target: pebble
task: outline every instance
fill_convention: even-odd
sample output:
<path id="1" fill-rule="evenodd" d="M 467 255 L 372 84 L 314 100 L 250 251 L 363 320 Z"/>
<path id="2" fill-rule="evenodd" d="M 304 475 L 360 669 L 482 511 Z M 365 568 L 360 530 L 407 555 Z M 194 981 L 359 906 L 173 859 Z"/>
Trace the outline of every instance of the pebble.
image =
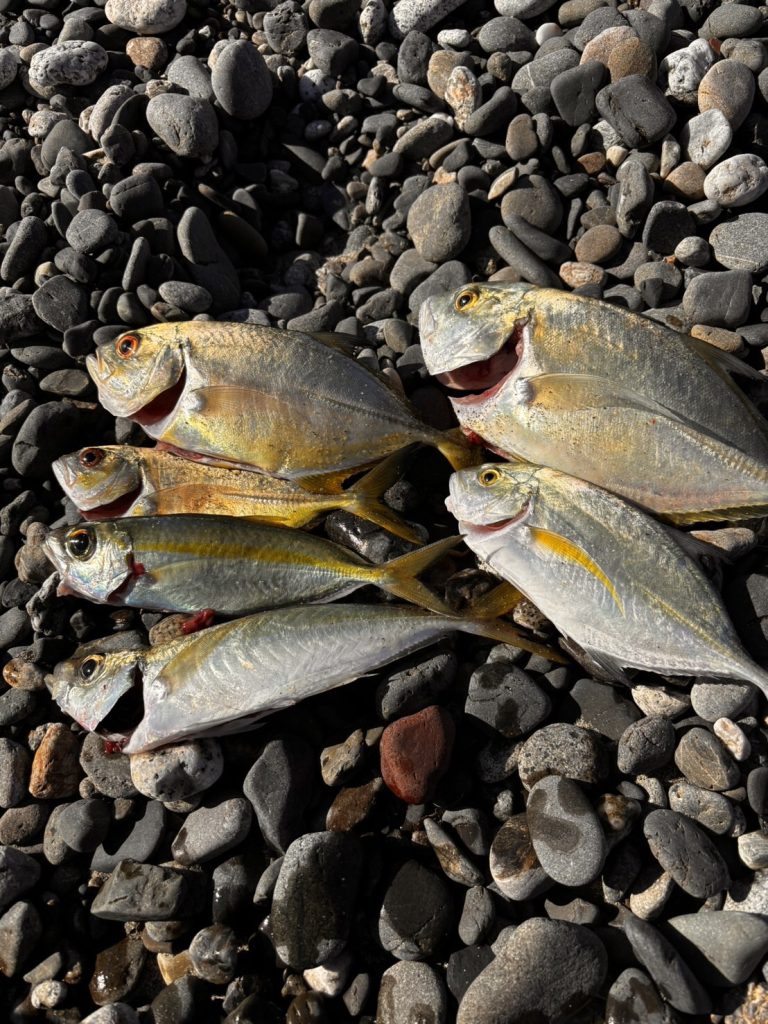
<path id="1" fill-rule="evenodd" d="M 32 796 L 39 799 L 62 799 L 76 794 L 78 789 L 79 775 L 78 756 L 79 752 L 78 741 L 72 732 L 62 723 L 54 723 L 47 727 L 41 741 L 34 754 L 30 773 L 29 790 Z"/>
<path id="2" fill-rule="evenodd" d="M 520 748 L 518 759 L 518 768 L 522 784 L 529 789 L 541 778 L 551 775 L 557 775 L 587 783 L 598 783 L 608 773 L 608 759 L 599 737 L 594 731 L 563 723 L 552 723 L 537 730 Z"/>
<path id="3" fill-rule="evenodd" d="M 424 963 L 400 961 L 383 972 L 379 989 L 376 1014 L 376 1020 L 381 1024 L 408 1024 L 427 1019 L 433 1024 L 448 1024 L 448 1001 L 445 985 L 439 973 L 432 967 Z"/>
<path id="4" fill-rule="evenodd" d="M 560 225 L 563 214 L 562 202 L 556 190 L 543 176 L 533 174 L 518 180 L 517 187 L 505 194 L 502 199 L 501 208 L 502 219 L 514 231 L 513 218 L 518 216 L 534 227 L 545 233 L 554 233 Z"/>
<path id="5" fill-rule="evenodd" d="M 421 960 L 436 956 L 443 947 L 454 926 L 454 912 L 448 889 L 440 877 L 413 860 L 409 860 L 398 869 L 385 891 L 378 924 L 379 940 L 386 951 L 399 960 Z"/>
<path id="6" fill-rule="evenodd" d="M 190 943 L 189 950 L 190 963 L 196 975 L 206 981 L 216 985 L 227 984 L 236 974 L 238 946 L 236 934 L 231 928 L 220 924 L 215 924 L 204 928 L 197 932 Z"/>
<path id="7" fill-rule="evenodd" d="M 12 977 L 19 973 L 38 943 L 42 933 L 42 926 L 39 915 L 33 904 L 21 901 L 13 904 L 0 918 L 0 972 L 7 977 Z"/>
<path id="8" fill-rule="evenodd" d="M 453 720 L 449 713 L 442 708 L 433 705 L 417 713 L 397 720 L 385 728 L 380 741 L 381 772 L 385 785 L 400 799 L 409 804 L 422 804 L 429 798 L 447 769 L 451 754 L 455 732 Z"/>
<path id="9" fill-rule="evenodd" d="M 623 926 L 636 958 L 647 970 L 662 996 L 670 1005 L 684 1013 L 695 1014 L 709 1014 L 712 1005 L 710 998 L 685 961 L 678 953 L 675 948 L 656 928 L 634 916 L 628 916 Z"/>
<path id="10" fill-rule="evenodd" d="M 675 50 L 664 57 L 659 66 L 659 81 L 665 89 L 665 94 L 684 103 L 693 104 L 697 102 L 699 87 L 704 76 L 716 61 L 716 54 L 705 39 L 695 39 L 686 47 Z"/>
<path id="11" fill-rule="evenodd" d="M 618 688 L 586 678 L 578 679 L 571 689 L 569 702 L 573 702 L 571 706 L 571 714 L 577 713 L 576 722 L 577 726 L 592 730 L 610 740 L 618 741 L 627 727 L 642 716 L 635 705 L 623 696 Z"/>
<path id="12" fill-rule="evenodd" d="M 340 954 L 346 943 L 355 905 L 362 867 L 362 854 L 357 841 L 339 833 L 319 832 L 304 834 L 290 845 L 283 858 L 273 895 L 270 918 L 273 943 L 277 954 L 283 962 L 298 970 L 314 967 Z"/>
<path id="13" fill-rule="evenodd" d="M 747 776 L 747 795 L 750 806 L 757 814 L 763 817 L 768 816 L 768 766 L 754 767 Z"/>
<path id="14" fill-rule="evenodd" d="M 539 862 L 532 844 L 526 813 L 513 816 L 503 823 L 491 845 L 489 863 L 491 876 L 501 892 L 510 899 L 522 901 L 535 897 L 551 887 L 552 880 Z"/>
<path id="15" fill-rule="evenodd" d="M 220 744 L 214 740 L 199 740 L 180 743 L 146 753 L 130 755 L 131 780 L 136 789 L 146 797 L 167 803 L 186 799 L 211 787 L 221 775 L 224 767 Z"/>
<path id="16" fill-rule="evenodd" d="M 675 745 L 675 730 L 668 718 L 657 716 L 649 716 L 629 726 L 620 738 L 617 753 L 617 766 L 621 772 L 628 775 L 651 772 L 667 764 L 673 757 Z"/>
<path id="17" fill-rule="evenodd" d="M 543 869 L 554 881 L 567 886 L 579 886 L 587 884 L 596 878 L 602 868 L 606 854 L 605 840 L 599 820 L 592 806 L 576 782 L 556 775 L 551 775 L 539 780 L 530 790 L 526 810 L 532 846 Z"/>
<path id="18" fill-rule="evenodd" d="M 481 883 L 468 889 L 465 897 L 461 916 L 458 927 L 459 938 L 467 945 L 473 945 L 483 940 L 491 929 L 495 918 L 495 911 L 492 897 L 489 891 Z"/>
<path id="19" fill-rule="evenodd" d="M 681 780 L 669 786 L 669 805 L 672 810 L 686 815 L 716 834 L 720 835 L 727 834 L 734 824 L 734 807 L 730 800 L 724 795 L 704 789 Z"/>
<path id="20" fill-rule="evenodd" d="M 302 831 L 305 810 L 312 796 L 312 785 L 316 770 L 315 754 L 307 742 L 299 737 L 287 734 L 266 743 L 244 780 L 243 790 L 254 809 L 260 830 L 266 843 L 278 853 L 284 853 Z"/>
<path id="21" fill-rule="evenodd" d="M 490 1024 L 494 1021 L 550 1020 L 567 1019 L 600 990 L 607 971 L 607 954 L 601 941 L 594 933 L 580 925 L 531 917 L 519 924 L 504 941 L 497 943 L 496 958 L 479 974 L 466 991 L 459 1005 L 457 1024 Z"/>
<path id="22" fill-rule="evenodd" d="M 216 100 L 227 114 L 240 120 L 250 120 L 263 114 L 269 106 L 273 95 L 272 78 L 263 57 L 255 46 L 245 40 L 238 40 L 227 44 L 219 53 L 211 75 L 211 83 Z M 215 115 L 212 121 L 206 109 L 206 126 L 214 140 L 210 148 L 216 146 Z M 180 155 L 197 155 L 193 153 L 183 153 Z M 179 152 L 175 146 L 170 147 Z"/>
<path id="23" fill-rule="evenodd" d="M 71 248 L 77 252 L 92 255 L 111 245 L 117 240 L 118 230 L 114 220 L 105 212 L 95 209 L 82 211 L 74 216 L 66 232 L 66 239 Z"/>
<path id="24" fill-rule="evenodd" d="M 41 320 L 56 331 L 63 332 L 80 324 L 87 318 L 89 308 L 87 292 L 64 275 L 55 275 L 44 282 L 35 292 L 32 299 L 34 311 Z"/>
<path id="25" fill-rule="evenodd" d="M 768 214 L 757 212 L 749 212 L 737 215 L 733 220 L 720 222 L 710 231 L 709 240 L 718 263 L 730 270 L 743 270 L 757 274 L 763 273 L 768 267 Z"/>
<path id="26" fill-rule="evenodd" d="M 726 152 L 731 144 L 733 132 L 728 120 L 721 110 L 712 108 L 694 117 L 681 126 L 680 141 L 682 152 L 687 158 L 706 170 L 711 169 Z"/>
<path id="27" fill-rule="evenodd" d="M 25 798 L 29 779 L 31 759 L 28 750 L 19 743 L 9 738 L 0 737 L 0 808 L 13 808 Z"/>
<path id="28" fill-rule="evenodd" d="M 668 935 L 697 974 L 706 978 L 709 984 L 727 987 L 746 981 L 768 952 L 768 922 L 761 916 L 734 911 L 712 911 L 686 914 L 670 918 L 667 923 Z"/>
<path id="29" fill-rule="evenodd" d="M 116 921 L 174 921 L 183 910 L 188 894 L 188 886 L 183 875 L 169 868 L 129 861 L 122 861 L 113 870 L 97 894 L 91 906 L 91 913 L 101 919 Z"/>
<path id="30" fill-rule="evenodd" d="M 99 799 L 82 799 L 66 805 L 60 814 L 58 821 L 58 834 L 70 849 L 80 852 L 91 852 L 102 842 L 108 830 L 112 817 L 110 807 L 106 801 Z"/>
<path id="31" fill-rule="evenodd" d="M 607 262 L 618 252 L 622 243 L 622 238 L 617 228 L 608 224 L 592 226 L 577 241 L 575 248 L 575 254 L 578 261 L 596 264 Z"/>
<path id="32" fill-rule="evenodd" d="M 423 823 L 426 835 L 444 872 L 449 879 L 467 887 L 479 885 L 483 880 L 483 874 L 464 853 L 445 828 L 430 818 L 426 818 Z"/>
<path id="33" fill-rule="evenodd" d="M 683 298 L 683 309 L 693 323 L 734 328 L 744 323 L 748 316 L 751 297 L 751 278 L 748 272 L 741 270 L 719 272 L 703 273 L 693 278 L 688 285 Z"/>
<path id="34" fill-rule="evenodd" d="M 187 0 L 107 0 L 105 7 L 106 16 L 111 23 L 123 29 L 143 35 L 163 34 L 176 27 L 183 19 L 187 10 Z"/>
<path id="35" fill-rule="evenodd" d="M 725 59 L 717 62 L 707 71 L 700 83 L 698 90 L 698 105 L 701 113 L 715 108 L 723 113 L 734 131 L 741 126 L 751 108 L 755 92 L 755 81 L 752 72 L 744 65 L 736 61 Z"/>
<path id="36" fill-rule="evenodd" d="M 246 837 L 250 828 L 252 812 L 250 804 L 243 798 L 232 798 L 210 807 L 201 807 L 188 815 L 184 824 L 173 841 L 171 851 L 176 862 L 187 865 L 205 862 L 239 845 Z"/>
<path id="37" fill-rule="evenodd" d="M 550 700 L 530 676 L 521 669 L 503 662 L 481 665 L 471 676 L 464 710 L 467 715 L 508 739 L 529 733 L 548 717 L 551 709 Z"/>
<path id="38" fill-rule="evenodd" d="M 108 55 L 105 49 L 97 43 L 92 41 L 70 40 L 48 47 L 34 54 L 29 66 L 29 82 L 44 89 L 66 85 L 73 86 L 86 86 L 95 81 L 107 67 Z"/>
<path id="39" fill-rule="evenodd" d="M 13 903 L 36 884 L 41 874 L 40 864 L 28 854 L 9 846 L 1 845 L 0 850 L 0 908 L 4 908 Z"/>
<path id="40" fill-rule="evenodd" d="M 596 95 L 605 83 L 606 75 L 606 66 L 598 60 L 588 60 L 582 63 L 576 66 L 562 71 L 553 78 L 550 85 L 551 96 L 559 114 L 568 125 L 576 127 L 587 122 L 593 118 L 596 112 Z"/>
<path id="41" fill-rule="evenodd" d="M 631 147 L 645 146 L 664 137 L 676 123 L 676 114 L 656 85 L 642 75 L 629 75 L 605 87 L 597 93 L 596 102 L 597 110 L 616 131 L 624 142 Z"/>
<path id="42" fill-rule="evenodd" d="M 398 0 L 392 7 L 390 18 L 390 27 L 395 38 L 399 40 L 412 31 L 426 32 L 449 16 L 455 10 L 462 5 L 463 0 Z"/>
<path id="43" fill-rule="evenodd" d="M 750 153 L 740 153 L 717 164 L 710 170 L 704 181 L 704 192 L 707 198 L 726 208 L 743 206 L 755 201 L 768 189 L 768 165 L 757 155 Z"/>
<path id="44" fill-rule="evenodd" d="M 713 726 L 713 732 L 728 750 L 736 761 L 744 761 L 751 755 L 751 744 L 744 732 L 739 726 L 728 718 L 723 717 L 716 720 Z"/>
<path id="45" fill-rule="evenodd" d="M 727 888 L 730 883 L 727 867 L 712 842 L 690 819 L 672 810 L 656 809 L 645 818 L 643 829 L 654 857 L 684 891 L 695 897 L 705 899 Z"/>
<path id="46" fill-rule="evenodd" d="M 605 1012 L 606 1020 L 627 1022 L 625 1024 L 670 1024 L 669 1010 L 650 978 L 645 972 L 634 967 L 623 970 L 613 983 L 607 995 Z"/>
<path id="47" fill-rule="evenodd" d="M 153 97 L 147 105 L 146 115 L 149 125 L 162 141 L 178 156 L 193 158 L 210 157 L 219 142 L 219 130 L 215 112 L 208 101 L 179 94 L 166 93 Z"/>
<path id="48" fill-rule="evenodd" d="M 165 834 L 167 815 L 164 805 L 158 801 L 147 801 L 143 815 L 129 825 L 125 835 L 126 822 L 118 834 L 109 835 L 107 840 L 95 849 L 91 861 L 91 871 L 110 872 L 123 860 L 130 860 L 145 863 L 151 862 Z"/>
<path id="49" fill-rule="evenodd" d="M 739 858 L 746 866 L 754 870 L 758 870 L 768 867 L 768 836 L 761 832 L 753 832 L 740 835 L 737 839 Z"/>

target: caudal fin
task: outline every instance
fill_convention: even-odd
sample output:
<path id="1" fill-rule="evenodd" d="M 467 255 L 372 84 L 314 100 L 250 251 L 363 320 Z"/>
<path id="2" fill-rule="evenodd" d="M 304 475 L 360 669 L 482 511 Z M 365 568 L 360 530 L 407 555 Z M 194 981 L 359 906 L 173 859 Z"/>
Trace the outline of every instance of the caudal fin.
<path id="1" fill-rule="evenodd" d="M 467 619 L 455 628 L 471 633 L 509 644 L 559 663 L 567 661 L 560 652 L 546 645 L 532 640 L 512 625 L 497 619 L 491 620 L 483 620 Z"/>
<path id="2" fill-rule="evenodd" d="M 466 614 L 475 620 L 490 620 L 509 613 L 524 599 L 524 595 L 511 584 L 506 582 L 501 582 L 486 594 L 472 602 L 466 610 Z"/>
<path id="3" fill-rule="evenodd" d="M 433 442 L 455 471 L 481 464 L 483 460 L 483 450 L 478 446 L 470 444 L 458 428 L 442 432 L 436 436 Z"/>
<path id="4" fill-rule="evenodd" d="M 423 538 L 380 500 L 383 493 L 401 477 L 407 461 L 415 447 L 415 445 L 389 456 L 373 468 L 344 493 L 343 507 L 348 511 L 383 528 L 399 537 L 412 543 L 419 544 L 423 543 Z"/>
<path id="5" fill-rule="evenodd" d="M 462 540 L 457 535 L 426 546 L 395 559 L 374 570 L 377 585 L 396 596 L 422 607 L 441 614 L 450 615 L 455 614 L 444 602 L 415 577 L 442 556 L 457 545 Z"/>

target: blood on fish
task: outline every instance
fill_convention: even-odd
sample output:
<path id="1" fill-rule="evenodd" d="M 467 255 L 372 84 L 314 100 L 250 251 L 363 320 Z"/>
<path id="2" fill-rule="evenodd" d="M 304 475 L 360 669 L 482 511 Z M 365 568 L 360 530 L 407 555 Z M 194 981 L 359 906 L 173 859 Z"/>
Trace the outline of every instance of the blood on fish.
<path id="1" fill-rule="evenodd" d="M 194 615 L 183 623 L 181 627 L 181 631 L 183 635 L 188 635 L 204 629 L 210 626 L 214 620 L 215 614 L 214 610 L 210 609 L 204 609 Z"/>

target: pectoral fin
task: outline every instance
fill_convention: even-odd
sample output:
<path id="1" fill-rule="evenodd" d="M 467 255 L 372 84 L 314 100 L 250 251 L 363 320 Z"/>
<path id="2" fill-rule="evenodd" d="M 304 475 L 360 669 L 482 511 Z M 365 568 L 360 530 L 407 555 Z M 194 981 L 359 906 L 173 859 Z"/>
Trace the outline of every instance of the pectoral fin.
<path id="1" fill-rule="evenodd" d="M 615 587 L 611 581 L 593 559 L 580 547 L 561 535 L 547 530 L 530 526 L 529 531 L 534 543 L 545 550 L 552 552 L 557 556 L 580 566 L 596 578 L 608 592 L 616 605 L 621 615 L 624 616 L 624 607 Z"/>

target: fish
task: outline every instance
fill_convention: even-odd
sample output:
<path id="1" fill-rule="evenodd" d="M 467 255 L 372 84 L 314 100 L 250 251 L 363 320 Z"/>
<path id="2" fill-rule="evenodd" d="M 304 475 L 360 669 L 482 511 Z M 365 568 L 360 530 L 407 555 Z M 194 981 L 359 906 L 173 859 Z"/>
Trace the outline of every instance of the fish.
<path id="1" fill-rule="evenodd" d="M 278 525 L 297 527 L 311 526 L 325 513 L 335 509 L 343 509 L 379 526 L 412 543 L 421 543 L 421 536 L 380 500 L 381 494 L 400 478 L 408 449 L 384 459 L 348 488 L 334 493 L 314 492 L 291 482 L 251 471 L 212 465 L 188 459 L 159 448 L 136 448 L 123 445 L 84 448 L 55 459 L 53 472 L 61 488 L 77 507 L 84 519 L 92 521 L 118 517 L 187 514 L 243 516 Z"/>
<path id="2" fill-rule="evenodd" d="M 472 463 L 474 455 L 459 433 L 441 432 L 421 422 L 407 400 L 382 376 L 348 355 L 345 345 L 332 335 L 313 335 L 250 324 L 211 322 L 164 323 L 123 333 L 114 341 L 101 346 L 85 360 L 101 402 L 110 413 L 137 421 L 148 435 L 172 449 L 227 465 L 254 468 L 273 476 L 294 481 L 310 489 L 336 490 L 351 473 L 415 442 L 437 447 L 455 468 Z"/>
<path id="3" fill-rule="evenodd" d="M 446 505 L 458 521 L 465 543 L 490 569 L 525 595 L 567 637 L 588 653 L 612 678 L 627 681 L 624 668 L 640 669 L 671 675 L 745 679 L 768 694 L 768 674 L 753 661 L 742 646 L 718 593 L 686 548 L 686 535 L 661 523 L 628 502 L 592 484 L 546 467 L 508 463 L 489 463 L 451 475 Z"/>
<path id="4" fill-rule="evenodd" d="M 528 639 L 511 625 L 423 611 L 408 605 L 339 604 L 292 606 L 236 619 L 154 647 L 125 651 L 100 650 L 97 640 L 58 665 L 45 681 L 60 708 L 91 732 L 96 729 L 121 742 L 126 753 L 138 753 L 186 739 L 244 731 L 263 717 L 312 696 L 353 681 L 457 631 L 474 634 L 561 660 L 556 653 Z"/>
<path id="5" fill-rule="evenodd" d="M 613 491 L 674 523 L 750 518 L 768 514 L 768 423 L 734 381 L 731 374 L 766 379 L 732 355 L 627 310 L 583 296 L 522 284 L 469 284 L 449 296 L 432 296 L 421 305 L 420 321 L 422 347 L 427 369 L 448 387 L 466 392 L 450 400 L 464 433 L 506 458 L 549 466 Z"/>
<path id="6" fill-rule="evenodd" d="M 206 610 L 225 615 L 240 615 L 259 610 L 304 602 L 324 602 L 343 597 L 366 585 L 374 585 L 398 597 L 445 614 L 451 609 L 415 577 L 459 542 L 457 537 L 446 538 L 380 565 L 372 565 L 345 547 L 304 531 L 225 516 L 170 515 L 93 522 L 50 530 L 43 542 L 43 549 L 61 576 L 58 595 L 75 595 L 106 604 L 172 612 L 198 612 Z"/>

